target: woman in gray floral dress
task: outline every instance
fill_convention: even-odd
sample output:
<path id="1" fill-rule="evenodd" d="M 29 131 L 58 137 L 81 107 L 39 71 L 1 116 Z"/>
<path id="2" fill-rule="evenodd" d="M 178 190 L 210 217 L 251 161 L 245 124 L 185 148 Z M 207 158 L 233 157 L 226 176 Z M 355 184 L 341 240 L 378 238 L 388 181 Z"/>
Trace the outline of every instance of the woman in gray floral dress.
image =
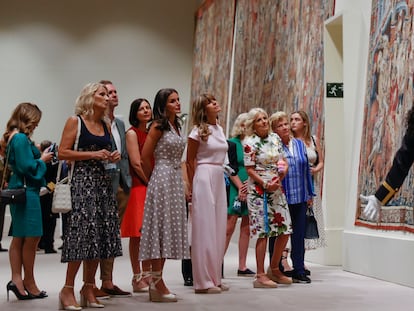
<path id="1" fill-rule="evenodd" d="M 244 148 L 244 162 L 249 176 L 247 201 L 248 205 L 251 237 L 257 239 L 256 246 L 256 256 L 257 272 L 256 279 L 253 284 L 255 288 L 272 288 L 277 287 L 276 283 L 288 284 L 293 283 L 291 279 L 284 276 L 282 272 L 278 270 L 278 264 L 292 229 L 290 216 L 286 199 L 281 187 L 281 182 L 287 171 L 287 165 L 282 156 L 283 150 L 280 138 L 276 134 L 271 133 L 267 114 L 262 108 L 254 108 L 249 111 L 246 123 L 246 137 L 243 142 Z M 268 237 L 278 236 L 275 242 L 273 256 L 271 260 L 271 268 L 266 275 L 264 268 L 264 262 Z"/>

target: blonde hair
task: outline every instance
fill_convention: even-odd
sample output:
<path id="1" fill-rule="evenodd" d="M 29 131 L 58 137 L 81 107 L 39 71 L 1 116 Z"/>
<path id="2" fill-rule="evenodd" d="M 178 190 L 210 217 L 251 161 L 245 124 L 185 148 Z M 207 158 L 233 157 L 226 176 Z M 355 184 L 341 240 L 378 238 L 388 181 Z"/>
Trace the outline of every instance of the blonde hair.
<path id="1" fill-rule="evenodd" d="M 237 116 L 237 117 L 232 128 L 231 134 L 230 137 L 240 137 L 244 136 L 245 132 L 245 124 L 248 114 L 249 113 L 242 113 Z"/>
<path id="2" fill-rule="evenodd" d="M 273 125 L 274 121 L 276 123 L 284 119 L 287 119 L 288 121 L 288 115 L 283 111 L 277 111 L 270 116 L 269 121 L 270 126 L 272 129 L 273 132 Z"/>
<path id="3" fill-rule="evenodd" d="M 198 128 L 198 133 L 202 141 L 208 141 L 208 136 L 212 133 L 209 129 L 207 121 L 207 117 L 205 113 L 205 107 L 211 102 L 216 100 L 214 96 L 210 94 L 202 94 L 197 97 L 193 102 L 192 109 L 192 122 L 194 126 Z"/>
<path id="4" fill-rule="evenodd" d="M 245 134 L 246 136 L 250 136 L 254 134 L 254 124 L 256 119 L 259 114 L 264 114 L 267 118 L 268 116 L 268 115 L 266 111 L 261 108 L 253 108 L 247 113 L 247 117 L 245 123 Z"/>
<path id="5" fill-rule="evenodd" d="M 105 87 L 103 88 L 107 89 L 105 85 L 100 83 L 94 82 L 85 85 L 81 91 L 80 94 L 76 100 L 75 107 L 75 114 L 78 115 L 83 115 L 85 116 L 94 114 L 93 106 L 94 102 L 94 96 L 97 91 L 100 87 Z M 104 119 L 107 121 L 108 111 L 106 111 Z M 109 105 L 108 108 L 109 110 Z"/>

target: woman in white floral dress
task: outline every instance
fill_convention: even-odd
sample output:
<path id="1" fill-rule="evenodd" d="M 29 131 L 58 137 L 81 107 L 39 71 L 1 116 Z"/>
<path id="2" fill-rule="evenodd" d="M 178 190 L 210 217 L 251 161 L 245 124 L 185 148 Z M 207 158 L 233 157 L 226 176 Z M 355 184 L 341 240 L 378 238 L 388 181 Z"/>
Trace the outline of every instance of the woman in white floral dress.
<path id="1" fill-rule="evenodd" d="M 248 205 L 251 237 L 257 239 L 256 246 L 256 256 L 257 272 L 256 279 L 253 284 L 255 288 L 274 288 L 278 286 L 275 282 L 283 284 L 291 284 L 292 280 L 284 275 L 278 268 L 278 264 L 291 232 L 292 232 L 290 216 L 286 199 L 281 187 L 281 182 L 287 171 L 287 164 L 283 157 L 283 147 L 280 139 L 276 134 L 271 133 L 267 114 L 262 108 L 254 108 L 249 111 L 246 123 L 246 137 L 243 142 L 244 148 L 244 162 L 249 176 L 247 201 Z M 264 262 L 268 237 L 274 237 L 278 237 L 275 242 L 273 256 L 271 260 L 271 273 L 265 274 Z"/>

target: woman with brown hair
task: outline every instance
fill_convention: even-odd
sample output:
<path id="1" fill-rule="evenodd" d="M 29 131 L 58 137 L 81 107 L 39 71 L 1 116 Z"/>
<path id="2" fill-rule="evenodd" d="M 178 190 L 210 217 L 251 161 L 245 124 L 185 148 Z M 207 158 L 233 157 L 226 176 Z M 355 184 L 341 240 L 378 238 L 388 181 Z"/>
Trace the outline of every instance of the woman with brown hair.
<path id="1" fill-rule="evenodd" d="M 2 148 L 5 152 L 5 162 L 11 167 L 12 173 L 7 188 L 12 189 L 26 187 L 26 204 L 11 204 L 10 209 L 12 221 L 12 239 L 9 250 L 9 256 L 12 275 L 11 280 L 7 285 L 7 296 L 9 299 L 9 291 L 13 292 L 19 300 L 48 297 L 46 292 L 38 289 L 34 276 L 34 264 L 37 247 L 42 235 L 42 217 L 39 192 L 41 187 L 45 185 L 46 162 L 51 161 L 53 153 L 47 151 L 41 153 L 31 139 L 33 133 L 40 121 L 42 114 L 37 105 L 30 103 L 21 103 L 16 107 L 7 123 L 6 130 L 3 135 Z M 22 268 L 24 273 L 22 277 Z"/>
<path id="2" fill-rule="evenodd" d="M 150 265 L 149 261 L 143 261 L 141 270 L 141 263 L 139 260 L 139 250 L 141 238 L 141 233 L 144 211 L 144 206 L 148 182 L 149 180 L 142 169 L 141 156 L 144 144 L 148 134 L 147 127 L 148 123 L 152 118 L 152 109 L 147 99 L 140 98 L 133 101 L 130 106 L 129 121 L 131 126 L 126 133 L 126 144 L 130 166 L 130 174 L 132 178 L 132 185 L 124 218 L 121 224 L 121 237 L 129 237 L 129 252 L 133 275 L 132 282 L 133 292 L 144 292 L 149 290 L 150 272 Z"/>
<path id="3" fill-rule="evenodd" d="M 217 122 L 219 113 L 222 109 L 212 94 L 202 94 L 195 99 L 192 108 L 192 118 L 194 126 L 188 138 L 187 161 L 187 169 L 188 179 L 192 196 L 192 209 L 191 213 L 192 225 L 192 256 L 193 278 L 195 293 L 215 294 L 229 289 L 222 281 L 222 264 L 225 251 L 226 233 L 226 220 L 227 202 L 223 167 L 228 147 L 223 130 Z"/>
<path id="4" fill-rule="evenodd" d="M 151 281 L 149 291 L 149 297 L 151 302 L 177 302 L 177 297 L 167 287 L 163 279 L 163 270 L 166 259 L 184 259 L 189 258 L 189 254 L 184 185 L 182 177 L 181 160 L 185 145 L 185 141 L 180 134 L 181 125 L 178 114 L 182 111 L 178 93 L 175 89 L 165 88 L 158 91 L 155 97 L 153 111 L 154 119 L 147 136 L 142 152 L 142 166 L 149 181 L 147 188 L 144 210 L 144 214 L 139 254 L 139 259 L 151 261 Z M 156 160 L 154 165 L 152 159 Z"/>

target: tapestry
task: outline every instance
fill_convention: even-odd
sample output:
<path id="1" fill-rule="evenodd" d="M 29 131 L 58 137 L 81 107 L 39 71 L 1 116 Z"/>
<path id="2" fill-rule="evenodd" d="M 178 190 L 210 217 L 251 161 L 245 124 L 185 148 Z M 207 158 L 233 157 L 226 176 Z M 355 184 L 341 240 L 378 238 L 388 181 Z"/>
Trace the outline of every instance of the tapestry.
<path id="1" fill-rule="evenodd" d="M 412 106 L 413 98 L 414 49 L 413 14 L 414 0 L 399 1 L 395 0 L 373 0 L 372 11 L 368 61 L 367 89 L 365 98 L 363 130 L 361 142 L 358 194 L 373 194 L 385 178 L 392 164 L 393 158 L 401 143 L 406 127 L 405 122 L 406 114 Z M 410 172 L 400 190 L 389 204 L 381 208 L 378 221 L 372 222 L 365 219 L 361 213 L 364 206 L 358 199 L 355 225 L 376 229 L 389 230 L 398 230 L 410 232 L 414 232 L 413 213 L 414 191 L 413 192 L 414 174 Z"/>
<path id="2" fill-rule="evenodd" d="M 245 112 L 254 107 L 261 107 L 271 114 L 279 110 L 289 113 L 299 109 L 304 110 L 308 113 L 312 124 L 312 133 L 317 136 L 323 146 L 324 112 L 323 37 L 324 21 L 333 15 L 334 0 L 238 0 L 236 11 L 234 71 L 231 105 L 230 128 L 238 114 Z"/>
<path id="3" fill-rule="evenodd" d="M 196 97 L 204 93 L 210 93 L 214 95 L 220 105 L 222 110 L 220 114 L 220 123 L 225 129 L 225 124 L 228 101 L 233 42 L 235 5 L 235 0 L 206 0 L 200 7 L 196 13 L 196 24 L 194 44 L 193 67 L 191 92 L 190 115 L 191 113 L 191 104 Z M 189 131 L 192 128 L 190 124 Z"/>

